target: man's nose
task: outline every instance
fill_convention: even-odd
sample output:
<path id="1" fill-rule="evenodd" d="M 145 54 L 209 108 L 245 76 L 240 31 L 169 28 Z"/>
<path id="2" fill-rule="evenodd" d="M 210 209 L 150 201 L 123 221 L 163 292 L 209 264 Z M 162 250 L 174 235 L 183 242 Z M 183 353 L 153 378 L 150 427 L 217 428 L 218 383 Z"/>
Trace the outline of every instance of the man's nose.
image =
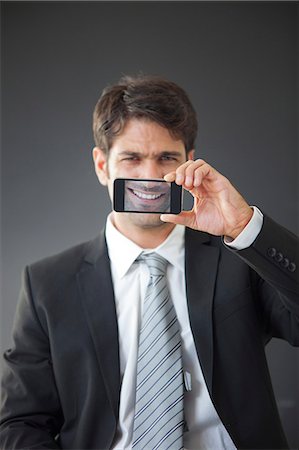
<path id="1" fill-rule="evenodd" d="M 143 166 L 142 171 L 142 175 L 141 173 L 142 178 L 152 179 L 153 178 L 163 178 L 164 174 L 165 175 L 162 170 L 157 163 L 152 161 L 149 161 Z"/>

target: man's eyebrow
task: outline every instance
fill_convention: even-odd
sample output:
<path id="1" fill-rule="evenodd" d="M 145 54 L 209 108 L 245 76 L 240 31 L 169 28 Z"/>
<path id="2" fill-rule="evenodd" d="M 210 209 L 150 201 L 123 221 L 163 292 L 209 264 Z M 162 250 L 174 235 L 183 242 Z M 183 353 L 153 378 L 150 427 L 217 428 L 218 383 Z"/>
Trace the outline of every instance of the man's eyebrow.
<path id="1" fill-rule="evenodd" d="M 119 156 L 138 156 L 142 154 L 142 152 L 134 151 L 127 150 L 123 150 L 118 153 Z"/>
<path id="2" fill-rule="evenodd" d="M 156 155 L 160 157 L 163 156 L 172 156 L 179 157 L 181 156 L 181 152 L 172 150 L 162 150 L 164 151 L 156 152 Z M 119 152 L 119 156 L 144 156 L 144 154 L 142 151 L 124 150 Z"/>
<path id="3" fill-rule="evenodd" d="M 159 156 L 175 156 L 179 157 L 181 156 L 181 152 L 177 151 L 169 150 L 170 151 L 166 150 L 161 152 L 160 151 Z"/>

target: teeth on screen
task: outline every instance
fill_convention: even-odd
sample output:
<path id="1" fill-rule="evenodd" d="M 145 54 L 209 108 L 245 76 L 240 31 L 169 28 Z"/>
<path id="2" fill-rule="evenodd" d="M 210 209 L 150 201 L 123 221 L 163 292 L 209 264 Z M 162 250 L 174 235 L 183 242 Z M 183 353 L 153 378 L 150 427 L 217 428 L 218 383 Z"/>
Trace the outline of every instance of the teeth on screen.
<path id="1" fill-rule="evenodd" d="M 161 195 L 162 194 L 154 195 L 142 193 L 138 191 L 133 190 L 133 192 L 136 196 L 140 198 L 145 199 L 151 200 L 159 198 Z"/>

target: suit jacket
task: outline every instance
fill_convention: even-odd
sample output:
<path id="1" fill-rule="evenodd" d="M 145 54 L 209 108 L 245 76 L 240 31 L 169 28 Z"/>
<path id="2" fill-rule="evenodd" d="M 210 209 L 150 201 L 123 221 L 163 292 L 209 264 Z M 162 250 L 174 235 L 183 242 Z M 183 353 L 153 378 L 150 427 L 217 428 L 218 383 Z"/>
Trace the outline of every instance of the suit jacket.
<path id="1" fill-rule="evenodd" d="M 20 300 L 17 308 L 13 336 L 13 347 L 5 353 L 6 364 L 2 388 L 2 409 L 0 433 L 2 449 L 40 449 L 51 448 L 84 449 L 109 449 L 112 445 L 117 428 L 121 380 L 120 378 L 117 323 L 109 260 L 103 232 L 100 237 L 25 268 Z M 207 234 L 186 229 L 186 282 L 189 313 L 196 347 L 206 383 L 215 407 L 237 448 L 251 449 L 288 448 L 277 411 L 264 351 L 265 345 L 272 336 L 283 338 L 295 345 L 299 345 L 298 255 L 295 248 L 298 242 L 293 234 L 279 226 L 266 216 L 261 233 L 250 248 L 240 251 L 231 251 L 217 238 Z"/>

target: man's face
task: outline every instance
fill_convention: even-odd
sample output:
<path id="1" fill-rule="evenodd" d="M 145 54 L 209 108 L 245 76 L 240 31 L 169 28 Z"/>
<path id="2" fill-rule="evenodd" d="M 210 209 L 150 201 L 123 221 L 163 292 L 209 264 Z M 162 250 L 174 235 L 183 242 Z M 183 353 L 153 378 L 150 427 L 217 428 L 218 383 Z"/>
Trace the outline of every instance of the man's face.
<path id="1" fill-rule="evenodd" d="M 103 185 L 107 185 L 111 201 L 113 198 L 113 183 L 115 178 L 126 178 L 161 179 L 168 173 L 175 170 L 177 167 L 186 161 L 186 155 L 184 143 L 180 140 L 177 140 L 172 137 L 167 129 L 153 122 L 137 119 L 131 119 L 126 125 L 123 131 L 114 141 L 108 156 L 100 149 L 95 148 L 93 152 L 94 161 L 97 174 L 100 181 Z M 166 224 L 160 221 L 159 214 L 125 213 L 118 213 L 114 212 L 114 220 L 120 230 L 123 224 L 127 227 L 131 225 L 144 228 L 163 226 Z M 137 202 L 138 198 L 148 194 L 145 190 L 131 189 L 131 200 Z M 192 159 L 193 152 L 189 152 L 189 159 Z M 162 192 L 153 192 L 154 197 Z M 158 198 L 152 202 L 158 203 Z"/>

